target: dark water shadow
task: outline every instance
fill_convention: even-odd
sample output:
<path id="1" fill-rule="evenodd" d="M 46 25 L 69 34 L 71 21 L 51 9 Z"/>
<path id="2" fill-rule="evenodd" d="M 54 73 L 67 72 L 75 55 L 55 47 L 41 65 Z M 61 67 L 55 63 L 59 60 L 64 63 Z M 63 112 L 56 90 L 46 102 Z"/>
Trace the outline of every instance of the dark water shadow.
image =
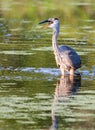
<path id="1" fill-rule="evenodd" d="M 68 75 L 64 77 L 62 75 L 61 77 L 57 82 L 54 94 L 54 98 L 53 100 L 51 114 L 52 120 L 52 124 L 49 130 L 58 130 L 59 126 L 59 122 L 60 122 L 59 118 L 56 113 L 55 110 L 58 104 L 58 102 L 60 102 L 64 104 L 64 102 L 70 101 L 68 100 L 72 97 L 70 96 L 73 95 L 77 94 L 77 93 L 81 86 L 81 75 L 73 76 L 69 77 L 71 76 Z"/>

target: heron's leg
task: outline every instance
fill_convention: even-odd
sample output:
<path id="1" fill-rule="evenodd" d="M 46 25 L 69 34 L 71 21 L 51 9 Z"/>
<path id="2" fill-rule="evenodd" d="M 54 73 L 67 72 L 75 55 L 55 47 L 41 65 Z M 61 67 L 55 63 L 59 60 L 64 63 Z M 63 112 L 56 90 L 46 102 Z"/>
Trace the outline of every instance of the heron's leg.
<path id="1" fill-rule="evenodd" d="M 72 85 L 74 82 L 74 75 L 69 75 L 70 81 Z"/>
<path id="2" fill-rule="evenodd" d="M 62 66 L 60 66 L 60 69 L 63 76 L 65 75 L 65 68 Z"/>
<path id="3" fill-rule="evenodd" d="M 74 69 L 72 67 L 70 70 L 70 75 L 74 76 Z"/>

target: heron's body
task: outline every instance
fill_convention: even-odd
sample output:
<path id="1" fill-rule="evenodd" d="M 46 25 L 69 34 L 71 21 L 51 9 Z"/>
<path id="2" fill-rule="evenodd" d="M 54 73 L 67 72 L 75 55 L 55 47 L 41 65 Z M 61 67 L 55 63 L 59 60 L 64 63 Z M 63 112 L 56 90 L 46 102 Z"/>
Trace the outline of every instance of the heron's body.
<path id="1" fill-rule="evenodd" d="M 63 45 L 59 47 L 60 53 L 58 54 L 57 55 L 55 51 L 54 51 L 56 62 L 59 67 L 60 67 L 61 64 L 63 64 L 63 65 L 67 71 L 69 71 L 71 67 L 72 68 L 75 70 L 79 68 L 80 68 L 80 59 L 79 55 L 75 52 L 76 51 L 68 46 Z M 58 56 L 59 54 L 60 56 L 61 57 Z"/>
<path id="2" fill-rule="evenodd" d="M 65 71 L 70 72 L 71 76 L 72 75 L 74 74 L 74 70 L 75 70 L 81 67 L 81 61 L 80 57 L 73 48 L 69 47 L 70 46 L 63 45 L 59 47 L 57 43 L 57 38 L 59 34 L 59 20 L 56 18 L 50 18 L 50 19 L 40 22 L 40 24 L 45 22 L 49 22 L 49 27 L 52 28 L 53 28 L 52 44 L 53 48 L 56 61 L 58 67 L 60 67 L 60 68 L 63 76 L 65 73 Z"/>

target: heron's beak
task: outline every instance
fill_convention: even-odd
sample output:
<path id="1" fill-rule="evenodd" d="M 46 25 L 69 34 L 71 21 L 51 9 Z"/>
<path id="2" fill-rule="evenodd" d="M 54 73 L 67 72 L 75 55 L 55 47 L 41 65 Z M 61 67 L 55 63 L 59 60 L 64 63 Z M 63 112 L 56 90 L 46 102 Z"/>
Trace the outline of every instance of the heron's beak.
<path id="1" fill-rule="evenodd" d="M 41 24 L 49 22 L 48 20 L 45 20 L 40 22 L 38 23 Z"/>

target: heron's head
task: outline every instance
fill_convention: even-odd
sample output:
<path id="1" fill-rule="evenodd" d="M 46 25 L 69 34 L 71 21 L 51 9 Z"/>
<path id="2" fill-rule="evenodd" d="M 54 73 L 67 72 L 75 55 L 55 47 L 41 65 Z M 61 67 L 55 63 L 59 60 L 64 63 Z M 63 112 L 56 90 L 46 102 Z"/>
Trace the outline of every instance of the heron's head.
<path id="1" fill-rule="evenodd" d="M 53 29 L 57 29 L 59 32 L 59 19 L 57 18 L 48 18 L 50 19 L 39 22 L 39 24 L 48 23 L 48 27 Z"/>

